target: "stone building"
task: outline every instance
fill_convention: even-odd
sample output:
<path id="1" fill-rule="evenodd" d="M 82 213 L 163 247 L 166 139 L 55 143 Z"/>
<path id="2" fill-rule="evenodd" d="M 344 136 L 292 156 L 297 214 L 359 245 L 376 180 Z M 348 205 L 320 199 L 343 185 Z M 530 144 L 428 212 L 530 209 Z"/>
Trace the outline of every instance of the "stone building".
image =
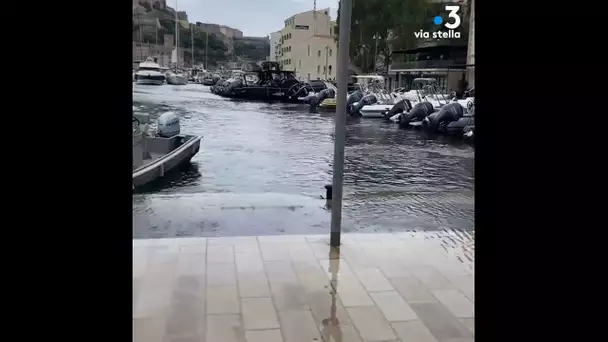
<path id="1" fill-rule="evenodd" d="M 329 8 L 319 10 L 313 10 L 297 14 L 286 19 L 284 28 L 280 31 L 281 37 L 278 57 L 284 70 L 295 71 L 299 78 L 308 80 L 322 78 L 331 79 L 336 77 L 337 48 L 335 38 L 336 23 L 330 20 Z"/>

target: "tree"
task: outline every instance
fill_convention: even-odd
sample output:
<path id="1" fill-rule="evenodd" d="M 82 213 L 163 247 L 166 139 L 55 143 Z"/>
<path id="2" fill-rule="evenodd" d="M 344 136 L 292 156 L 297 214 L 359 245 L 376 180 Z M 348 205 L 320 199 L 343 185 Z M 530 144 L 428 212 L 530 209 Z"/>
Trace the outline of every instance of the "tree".
<path id="1" fill-rule="evenodd" d="M 392 51 L 399 49 L 415 48 L 421 41 L 413 35 L 419 30 L 430 31 L 434 30 L 436 26 L 433 22 L 434 17 L 445 12 L 444 7 L 446 3 L 432 3 L 426 0 L 352 0 L 351 37 L 349 48 L 349 55 L 353 63 L 366 72 L 372 71 L 375 64 L 374 59 L 382 60 L 386 64 L 390 63 Z M 468 32 L 468 18 L 463 10 L 461 32 Z M 339 34 L 340 7 L 338 8 L 337 33 Z"/>
<path id="2" fill-rule="evenodd" d="M 258 41 L 252 42 L 246 40 L 236 39 L 233 46 L 235 55 L 243 59 L 248 60 L 258 61 L 265 60 L 268 56 L 270 52 L 270 47 L 269 43 L 262 40 Z"/>

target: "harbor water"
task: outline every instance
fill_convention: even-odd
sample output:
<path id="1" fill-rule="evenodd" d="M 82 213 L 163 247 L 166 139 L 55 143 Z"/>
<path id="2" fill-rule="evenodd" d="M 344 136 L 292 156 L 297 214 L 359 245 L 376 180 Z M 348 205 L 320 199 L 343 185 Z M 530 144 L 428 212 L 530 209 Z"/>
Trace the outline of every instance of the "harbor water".
<path id="1" fill-rule="evenodd" d="M 207 87 L 199 84 L 151 86 L 133 84 L 133 111 L 149 113 L 153 120 L 163 113 L 172 112 L 180 116 L 182 133 L 202 135 L 201 148 L 190 164 L 133 194 L 133 238 L 152 238 L 190 236 L 225 236 L 329 233 L 331 213 L 326 207 L 324 186 L 332 181 L 334 113 L 310 113 L 307 106 L 245 102 L 226 99 L 212 94 Z M 400 129 L 395 125 L 376 119 L 356 119 L 348 122 L 345 161 L 343 227 L 344 232 L 402 231 L 455 229 L 474 233 L 474 149 L 467 145 L 439 137 L 428 137 L 424 132 Z"/>

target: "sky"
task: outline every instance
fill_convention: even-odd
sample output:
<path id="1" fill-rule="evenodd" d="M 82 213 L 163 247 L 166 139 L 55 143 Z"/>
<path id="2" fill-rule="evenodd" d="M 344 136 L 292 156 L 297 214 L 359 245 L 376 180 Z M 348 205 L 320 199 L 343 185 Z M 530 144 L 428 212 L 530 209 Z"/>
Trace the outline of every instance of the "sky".
<path id="1" fill-rule="evenodd" d="M 175 8 L 177 3 L 177 10 L 187 12 L 189 22 L 195 22 L 212 23 L 224 25 L 241 30 L 245 36 L 266 36 L 284 27 L 284 20 L 293 15 L 313 9 L 314 0 L 194 0 L 166 0 L 168 6 Z M 336 20 L 339 0 L 317 0 L 317 10 L 330 7 L 330 15 L 332 20 Z"/>

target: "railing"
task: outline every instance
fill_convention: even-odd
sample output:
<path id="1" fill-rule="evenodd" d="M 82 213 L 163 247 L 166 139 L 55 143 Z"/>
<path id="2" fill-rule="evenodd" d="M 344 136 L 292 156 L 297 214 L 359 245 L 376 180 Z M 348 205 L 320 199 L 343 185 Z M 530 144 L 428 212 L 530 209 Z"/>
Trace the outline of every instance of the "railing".
<path id="1" fill-rule="evenodd" d="M 451 60 L 425 60 L 423 61 L 407 61 L 409 62 L 396 61 L 392 62 L 389 66 L 389 70 L 418 69 L 448 68 L 455 69 L 461 68 L 464 69 L 467 61 Z"/>

